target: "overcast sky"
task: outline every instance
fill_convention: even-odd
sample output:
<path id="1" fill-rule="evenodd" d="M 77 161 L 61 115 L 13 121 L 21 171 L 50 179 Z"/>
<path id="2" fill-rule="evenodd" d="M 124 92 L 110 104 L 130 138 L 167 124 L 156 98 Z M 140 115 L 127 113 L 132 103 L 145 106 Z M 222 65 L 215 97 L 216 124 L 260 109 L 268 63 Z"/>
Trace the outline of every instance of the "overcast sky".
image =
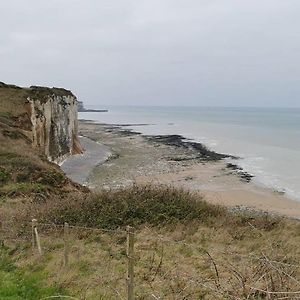
<path id="1" fill-rule="evenodd" d="M 1 2 L 0 13 L 0 81 L 26 86 L 33 84 L 64 87 L 71 90 L 88 105 L 119 104 L 233 106 L 300 106 L 300 0 L 294 0 L 79 0 L 12 0 Z"/>

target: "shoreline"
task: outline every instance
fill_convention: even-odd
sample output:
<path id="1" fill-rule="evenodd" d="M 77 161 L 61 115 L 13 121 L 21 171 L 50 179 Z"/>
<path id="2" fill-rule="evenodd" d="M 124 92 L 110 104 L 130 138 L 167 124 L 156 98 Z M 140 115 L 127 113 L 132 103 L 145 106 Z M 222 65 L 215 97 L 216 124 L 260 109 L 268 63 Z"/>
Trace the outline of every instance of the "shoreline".
<path id="1" fill-rule="evenodd" d="M 108 159 L 111 154 L 109 148 L 104 145 L 94 141 L 86 137 L 79 136 L 79 139 L 81 144 L 85 150 L 83 154 L 79 154 L 67 157 L 60 166 L 61 168 L 70 179 L 75 182 L 84 185 L 86 185 L 87 180 L 90 173 L 96 166 L 103 163 Z"/>
<path id="2" fill-rule="evenodd" d="M 252 174 L 243 171 L 237 164 L 226 161 L 225 158 L 237 158 L 230 155 L 222 154 L 211 151 L 201 144 L 189 140 L 179 135 L 153 136 L 147 136 L 129 129 L 122 128 L 124 124 L 107 124 L 85 121 L 79 123 L 80 134 L 95 141 L 99 141 L 111 150 L 112 156 L 100 165 L 94 166 L 87 179 L 87 185 L 92 189 L 104 188 L 108 189 L 121 187 L 136 183 L 147 184 L 147 183 L 171 185 L 198 192 L 204 196 L 208 202 L 224 205 L 230 208 L 245 210 L 252 210 L 282 215 L 293 218 L 300 218 L 300 203 L 278 192 L 251 182 Z"/>

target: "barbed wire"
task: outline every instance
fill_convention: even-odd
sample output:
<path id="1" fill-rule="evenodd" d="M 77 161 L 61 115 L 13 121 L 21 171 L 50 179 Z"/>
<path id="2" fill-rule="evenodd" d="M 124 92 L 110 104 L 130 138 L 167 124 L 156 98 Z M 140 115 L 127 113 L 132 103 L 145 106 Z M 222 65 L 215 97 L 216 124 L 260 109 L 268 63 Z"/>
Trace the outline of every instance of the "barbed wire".
<path id="1" fill-rule="evenodd" d="M 200 246 L 196 246 L 193 244 L 188 243 L 185 241 L 177 241 L 171 240 L 161 236 L 159 236 L 155 239 L 156 238 L 147 238 L 147 241 L 158 241 L 158 240 L 164 243 L 168 243 L 187 246 L 190 247 L 195 250 L 201 255 L 207 255 L 208 251 L 207 249 Z M 219 254 L 228 255 L 228 254 L 233 255 L 240 257 L 257 260 L 264 261 L 266 260 L 265 257 L 260 257 L 254 254 L 247 254 L 249 255 L 239 253 L 220 251 L 214 249 L 214 252 Z M 269 262 L 291 267 L 300 268 L 300 264 L 289 263 L 285 263 L 285 262 L 268 259 Z M 138 249 L 141 251 L 144 249 Z M 203 253 L 200 252 L 202 251 Z"/>
<path id="2" fill-rule="evenodd" d="M 140 232 L 136 232 L 135 239 L 137 240 L 135 251 L 149 251 L 149 249 L 138 249 L 143 246 L 143 241 L 150 242 L 157 242 L 165 244 L 174 245 L 186 246 L 197 251 L 197 255 L 205 257 L 208 259 L 210 258 L 213 266 L 215 258 L 211 257 L 209 250 L 201 245 L 196 245 L 185 240 L 173 240 L 161 234 L 157 234 L 155 237 L 153 236 L 142 237 L 137 234 Z M 172 279 L 173 275 L 178 277 L 178 272 L 185 277 L 187 289 L 190 289 L 191 284 L 197 284 L 208 290 L 212 293 L 219 296 L 224 296 L 225 290 L 218 289 L 218 286 L 214 286 L 213 283 L 206 280 L 199 280 L 199 274 L 192 275 L 181 271 L 176 271 L 177 267 L 179 269 L 176 261 L 174 268 L 166 269 L 163 275 L 159 276 L 162 278 L 158 282 L 162 283 L 169 278 Z M 282 261 L 272 260 L 262 253 L 262 257 L 254 253 L 246 254 L 225 250 L 212 249 L 212 253 L 226 255 L 230 262 L 230 256 L 232 256 L 269 263 L 296 268 L 300 268 L 299 264 L 290 263 Z M 258 288 L 248 285 L 251 290 L 260 292 L 266 294 L 266 295 L 281 296 L 281 299 L 300 299 L 300 291 L 290 291 L 286 292 L 282 291 L 270 291 Z M 117 233 L 128 234 L 128 231 L 120 228 L 114 229 L 110 229 L 93 227 L 70 225 L 68 223 L 68 227 L 73 229 L 86 230 L 94 232 L 113 233 Z M 46 223 L 37 223 L 37 226 L 42 233 L 43 231 L 42 227 L 57 229 L 62 229 L 66 228 L 64 224 Z M 219 256 L 216 261 L 217 265 L 221 261 L 220 265 L 224 267 L 224 260 Z M 114 288 L 109 286 L 117 295 L 122 300 L 122 295 Z M 154 292 L 150 296 L 156 299 L 163 299 Z M 42 299 L 55 299 L 63 296 L 58 295 Z M 12 238 L 8 238 L 9 241 L 17 241 L 17 239 Z M 232 299 L 242 299 L 232 295 Z M 63 231 L 61 230 L 59 234 L 63 235 Z M 77 299 L 77 298 L 68 297 L 70 299 Z M 32 228 L 26 227 L 28 231 Z M 152 235 L 156 233 L 151 230 Z M 28 222 L 28 226 L 33 224 Z M 43 232 L 43 236 L 47 235 Z M 22 239 L 18 239 L 18 241 L 22 241 Z M 292 294 L 294 298 L 290 298 Z M 146 229 L 150 230 L 147 226 Z M 256 230 L 255 226 L 253 229 Z"/>
<path id="3" fill-rule="evenodd" d="M 158 234 L 156 238 L 147 238 L 147 241 L 159 241 L 165 243 L 169 243 L 187 246 L 190 247 L 198 252 L 202 255 L 207 255 L 208 250 L 200 246 L 196 246 L 183 240 L 181 241 L 176 241 L 169 239 L 167 239 L 163 236 Z M 69 225 L 69 229 L 70 228 L 93 231 L 98 231 L 106 233 L 120 233 L 127 234 L 127 231 L 118 228 L 116 229 L 111 229 L 92 227 L 72 225 Z M 252 254 L 245 255 L 245 254 L 230 252 L 226 251 L 218 251 L 214 249 L 214 253 L 220 253 L 225 255 L 229 255 L 228 254 L 249 259 L 253 259 L 261 261 L 265 261 L 265 258 Z M 268 260 L 272 263 L 291 267 L 300 268 L 300 264 L 281 262 L 283 261 L 272 260 Z M 39 226 L 51 227 L 58 228 L 56 227 L 63 228 L 66 226 L 64 224 L 46 223 L 38 223 L 38 227 Z M 22 241 L 22 238 L 13 238 L 9 240 L 16 241 Z M 6 224 L 10 224 L 13 222 L 1 222 L 1 225 Z M 260 230 L 252 226 L 250 227 L 258 231 Z M 147 230 L 151 229 L 145 226 Z M 5 229 L 2 227 L 4 231 Z M 141 249 L 138 250 L 141 251 Z M 27 223 L 30 224 L 32 223 Z"/>
<path id="4" fill-rule="evenodd" d="M 128 233 L 126 232 L 128 231 L 117 228 L 119 229 L 111 229 L 92 227 L 82 226 L 72 225 L 68 224 L 69 229 L 70 228 L 86 230 L 95 231 L 100 231 L 110 233 Z M 38 223 L 38 226 L 58 227 L 63 228 L 66 226 L 64 224 L 46 223 Z"/>

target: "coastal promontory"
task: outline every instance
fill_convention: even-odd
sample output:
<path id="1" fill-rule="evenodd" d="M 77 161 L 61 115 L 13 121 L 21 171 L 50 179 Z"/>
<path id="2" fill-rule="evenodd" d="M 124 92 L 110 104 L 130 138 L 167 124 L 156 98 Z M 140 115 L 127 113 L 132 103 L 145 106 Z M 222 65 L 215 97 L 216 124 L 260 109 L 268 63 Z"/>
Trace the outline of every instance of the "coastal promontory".
<path id="1" fill-rule="evenodd" d="M 1 125 L 5 130 L 17 132 L 26 136 L 34 148 L 39 149 L 50 161 L 59 162 L 71 154 L 80 153 L 83 151 L 77 136 L 78 132 L 77 111 L 78 102 L 75 95 L 70 91 L 60 88 L 52 88 L 33 86 L 26 88 L 0 83 L 0 97 Z"/>

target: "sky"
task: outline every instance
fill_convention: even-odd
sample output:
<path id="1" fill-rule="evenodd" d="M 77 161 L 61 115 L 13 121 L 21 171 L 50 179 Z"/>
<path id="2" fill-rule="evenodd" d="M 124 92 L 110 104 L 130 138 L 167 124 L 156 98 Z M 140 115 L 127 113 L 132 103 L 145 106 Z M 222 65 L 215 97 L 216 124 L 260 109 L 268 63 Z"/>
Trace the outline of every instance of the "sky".
<path id="1" fill-rule="evenodd" d="M 11 0 L 2 1 L 0 11 L 0 81 L 24 86 L 39 85 L 63 87 L 71 90 L 87 105 L 163 105 L 219 106 L 267 106 L 300 107 L 300 0 L 294 0 L 46 0 Z"/>

